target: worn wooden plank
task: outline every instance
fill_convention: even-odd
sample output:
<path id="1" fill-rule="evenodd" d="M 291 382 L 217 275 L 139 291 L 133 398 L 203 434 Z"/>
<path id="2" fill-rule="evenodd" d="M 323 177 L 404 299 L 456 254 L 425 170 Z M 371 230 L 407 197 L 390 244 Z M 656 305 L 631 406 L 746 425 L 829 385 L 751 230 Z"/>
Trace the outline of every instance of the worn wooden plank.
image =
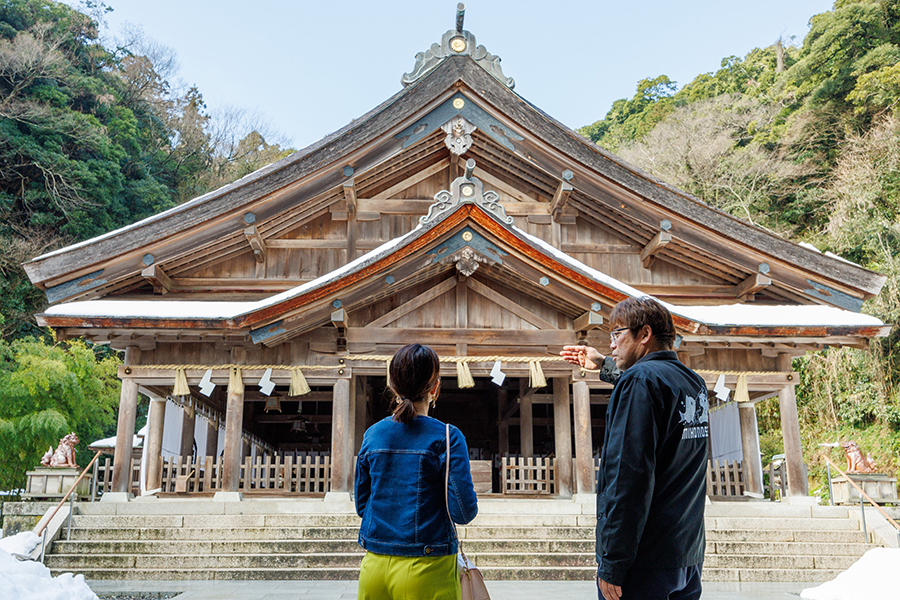
<path id="1" fill-rule="evenodd" d="M 244 235 L 249 243 L 257 263 L 266 263 L 266 244 L 255 225 L 253 225 L 244 229 Z"/>
<path id="2" fill-rule="evenodd" d="M 591 244 L 569 243 L 564 243 L 560 244 L 560 249 L 564 252 L 568 253 L 597 254 L 638 254 L 642 251 L 643 246 L 632 244 Z"/>
<path id="3" fill-rule="evenodd" d="M 574 331 L 547 330 L 523 330 L 436 328 L 391 328 L 387 329 L 347 328 L 347 343 L 408 343 L 412 339 L 426 344 L 455 342 L 459 341 L 471 344 L 494 345 L 557 345 L 573 344 L 576 340 Z"/>
<path id="4" fill-rule="evenodd" d="M 455 288 L 457 284 L 455 277 L 449 277 L 439 284 L 408 301 L 387 313 L 368 323 L 366 327 L 375 328 L 383 327 L 429 302 L 434 299 Z"/>
<path id="5" fill-rule="evenodd" d="M 374 196 L 374 199 L 389 199 L 401 192 L 411 187 L 448 168 L 449 164 L 449 159 L 444 159 L 392 186 Z"/>
<path id="6" fill-rule="evenodd" d="M 660 230 L 648 243 L 640 253 L 640 258 L 645 269 L 650 269 L 657 255 L 672 239 L 672 235 L 667 232 Z"/>
<path id="7" fill-rule="evenodd" d="M 469 286 L 472 290 L 488 299 L 542 330 L 557 330 L 555 326 L 526 308 L 512 301 L 479 281 L 475 279 L 470 279 Z"/>

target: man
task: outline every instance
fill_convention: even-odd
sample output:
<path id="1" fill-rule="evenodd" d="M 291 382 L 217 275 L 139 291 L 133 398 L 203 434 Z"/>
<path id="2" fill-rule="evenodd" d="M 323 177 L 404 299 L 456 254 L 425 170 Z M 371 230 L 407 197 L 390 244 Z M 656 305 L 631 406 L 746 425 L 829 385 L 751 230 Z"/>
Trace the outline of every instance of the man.
<path id="1" fill-rule="evenodd" d="M 705 542 L 703 518 L 706 489 L 708 404 L 706 384 L 701 377 L 680 363 L 672 348 L 676 331 L 670 312 L 650 297 L 625 299 L 611 312 L 611 360 L 588 346 L 565 346 L 560 356 L 589 370 L 605 366 L 602 377 L 616 382 L 608 406 L 598 485 L 596 551 L 600 600 L 700 599 L 700 581 Z M 612 371 L 612 360 L 621 374 Z"/>

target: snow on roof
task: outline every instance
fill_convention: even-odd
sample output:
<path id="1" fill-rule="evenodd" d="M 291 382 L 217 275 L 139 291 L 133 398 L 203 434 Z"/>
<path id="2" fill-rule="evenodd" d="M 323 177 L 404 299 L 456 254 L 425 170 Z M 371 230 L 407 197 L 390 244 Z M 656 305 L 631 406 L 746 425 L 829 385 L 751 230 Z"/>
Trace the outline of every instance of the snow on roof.
<path id="1" fill-rule="evenodd" d="M 117 317 L 121 318 L 138 317 L 152 319 L 192 319 L 227 320 L 265 308 L 330 283 L 353 271 L 358 268 L 377 260 L 403 244 L 409 237 L 419 233 L 422 226 L 418 226 L 406 234 L 389 241 L 343 266 L 316 279 L 262 300 L 251 302 L 204 301 L 111 300 L 97 300 L 66 303 L 52 306 L 45 310 L 44 314 L 54 316 L 93 317 Z"/>
<path id="2" fill-rule="evenodd" d="M 122 300 L 100 300 L 65 303 L 48 308 L 44 313 L 51 316 L 96 317 L 138 317 L 152 319 L 192 319 L 225 320 L 248 314 L 279 303 L 330 283 L 382 258 L 421 234 L 424 227 L 420 224 L 408 233 L 387 242 L 341 267 L 316 279 L 263 300 L 253 302 Z M 744 304 L 705 306 L 692 306 L 675 305 L 660 301 L 672 312 L 693 321 L 709 325 L 806 326 L 881 326 L 884 322 L 874 317 L 829 306 L 815 305 L 785 305 L 773 306 Z M 515 235 L 525 240 L 551 257 L 605 286 L 632 297 L 643 297 L 647 294 L 583 263 L 554 247 L 545 241 L 514 226 L 509 226 Z"/>
<path id="3" fill-rule="evenodd" d="M 885 324 L 877 317 L 845 310 L 836 307 L 823 305 L 762 305 L 740 304 L 703 306 L 699 305 L 686 306 L 663 303 L 671 312 L 708 325 L 729 326 L 755 325 L 760 326 L 880 326 Z"/>
<path id="4" fill-rule="evenodd" d="M 117 438 L 115 436 L 95 441 L 88 446 L 90 449 L 115 448 Z M 140 447 L 143 441 L 146 427 L 141 430 L 141 435 L 133 435 L 133 447 Z"/>
<path id="5" fill-rule="evenodd" d="M 808 326 L 879 326 L 885 324 L 879 319 L 872 316 L 823 305 L 777 305 L 773 306 L 745 304 L 704 306 L 700 305 L 675 305 L 664 301 L 660 301 L 670 312 L 707 325 Z M 633 297 L 649 296 L 641 291 L 588 266 L 554 247 L 545 241 L 513 226 L 512 228 L 516 233 L 560 262 L 574 268 L 606 286 Z"/>

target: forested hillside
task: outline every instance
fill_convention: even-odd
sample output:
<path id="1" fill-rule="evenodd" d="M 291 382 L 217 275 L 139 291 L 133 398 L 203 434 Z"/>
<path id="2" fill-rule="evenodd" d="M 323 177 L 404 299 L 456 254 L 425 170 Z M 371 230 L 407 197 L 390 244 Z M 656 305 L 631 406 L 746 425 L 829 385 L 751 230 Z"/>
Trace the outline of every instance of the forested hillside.
<path id="1" fill-rule="evenodd" d="M 900 0 L 838 0 L 831 11 L 811 17 L 809 32 L 800 46 L 778 41 L 744 55 L 724 58 L 718 72 L 702 74 L 681 87 L 664 75 L 640 80 L 633 98 L 617 100 L 605 117 L 580 132 L 639 167 L 729 213 L 799 242 L 805 242 L 889 276 L 880 295 L 867 303 L 863 310 L 889 323 L 900 323 L 900 113 Z M 832 348 L 797 360 L 794 367 L 803 373 L 803 384 L 797 388 L 805 457 L 813 473 L 821 472 L 820 455 L 827 451 L 839 457 L 841 451 L 817 445 L 854 438 L 875 457 L 880 466 L 895 471 L 900 456 L 900 332 L 896 328 L 888 338 L 875 341 L 866 351 Z M 777 399 L 757 405 L 766 458 L 781 451 Z"/>
<path id="2" fill-rule="evenodd" d="M 33 315 L 47 304 L 43 294 L 30 283 L 20 264 L 44 252 L 107 232 L 159 212 L 225 184 L 289 154 L 292 150 L 267 142 L 257 119 L 236 108 L 215 116 L 208 113 L 200 89 L 176 84 L 177 64 L 175 53 L 132 31 L 113 44 L 98 41 L 105 5 L 87 1 L 90 16 L 63 4 L 47 0 L 0 0 L 0 335 L 0 456 L 5 457 L 0 472 L 0 489 L 23 483 L 25 466 L 32 467 L 46 449 L 68 431 L 77 430 L 83 445 L 114 433 L 118 390 L 115 353 L 80 343 L 59 344 L 35 325 Z M 44 343 L 28 340 L 33 335 Z"/>

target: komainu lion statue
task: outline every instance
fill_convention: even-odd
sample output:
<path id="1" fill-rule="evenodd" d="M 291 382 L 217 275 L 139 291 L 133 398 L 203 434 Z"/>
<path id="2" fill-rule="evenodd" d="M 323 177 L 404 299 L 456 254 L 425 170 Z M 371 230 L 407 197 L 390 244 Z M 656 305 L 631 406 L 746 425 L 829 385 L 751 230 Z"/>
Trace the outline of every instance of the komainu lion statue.
<path id="1" fill-rule="evenodd" d="M 870 453 L 865 458 L 857 443 L 853 441 L 848 441 L 841 444 L 845 452 L 847 460 L 847 473 L 873 473 L 877 471 L 877 467 Z"/>
<path id="2" fill-rule="evenodd" d="M 75 447 L 80 441 L 74 432 L 61 439 L 59 444 L 54 452 L 51 446 L 40 462 L 43 466 L 56 467 L 78 467 L 75 458 Z"/>

